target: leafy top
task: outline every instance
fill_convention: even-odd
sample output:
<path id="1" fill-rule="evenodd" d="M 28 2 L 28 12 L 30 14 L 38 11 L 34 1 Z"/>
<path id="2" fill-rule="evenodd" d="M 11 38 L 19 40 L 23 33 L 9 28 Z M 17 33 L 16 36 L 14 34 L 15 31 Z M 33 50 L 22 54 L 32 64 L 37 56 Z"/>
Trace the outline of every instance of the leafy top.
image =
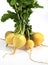
<path id="1" fill-rule="evenodd" d="M 32 27 L 33 26 L 29 25 L 29 18 L 31 14 L 32 13 L 34 12 L 30 9 L 33 8 L 43 8 L 43 6 L 41 6 L 37 3 L 39 2 L 35 0 L 7 0 L 7 1 L 11 7 L 16 11 L 14 12 L 8 10 L 7 13 L 6 13 L 1 17 L 1 21 L 4 22 L 10 18 L 13 19 L 14 23 L 15 21 L 15 31 L 16 33 L 25 34 L 29 39 L 29 37 L 32 32 Z"/>

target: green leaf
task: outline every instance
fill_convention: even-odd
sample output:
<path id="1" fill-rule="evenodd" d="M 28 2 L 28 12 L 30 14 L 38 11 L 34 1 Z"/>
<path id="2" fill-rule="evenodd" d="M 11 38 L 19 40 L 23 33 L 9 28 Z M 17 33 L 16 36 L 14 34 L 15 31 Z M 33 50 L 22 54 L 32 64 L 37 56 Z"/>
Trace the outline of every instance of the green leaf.
<path id="1" fill-rule="evenodd" d="M 10 16 L 11 19 L 14 19 L 16 17 L 16 13 L 12 12 L 8 10 L 9 11 L 7 11 Z"/>
<path id="2" fill-rule="evenodd" d="M 37 3 L 39 2 L 35 2 L 34 4 L 34 8 L 43 8 L 43 6 L 41 6 Z"/>
<path id="3" fill-rule="evenodd" d="M 24 9 L 22 13 L 22 15 L 23 19 L 27 21 L 28 23 L 28 19 L 30 15 L 32 12 L 32 10 L 28 8 L 26 9 Z"/>
<path id="4" fill-rule="evenodd" d="M 2 16 L 1 21 L 4 22 L 10 18 L 11 20 L 12 18 L 15 23 L 15 27 L 14 25 L 15 29 L 15 32 L 17 32 L 21 34 L 23 31 L 23 35 L 25 33 L 26 38 L 27 36 L 27 40 L 29 38 L 31 33 L 32 33 L 32 27 L 29 23 L 30 20 L 29 19 L 30 16 L 33 11 L 32 12 L 31 8 L 40 8 L 44 7 L 39 5 L 37 0 L 7 0 L 7 1 L 12 8 L 13 8 L 15 12 L 12 12 L 8 10 L 7 13 Z"/>
<path id="5" fill-rule="evenodd" d="M 26 24 L 25 27 L 25 32 L 24 33 L 27 39 L 31 37 L 30 36 L 32 32 L 32 25 Z M 28 32 L 29 32 L 29 33 L 28 34 Z"/>
<path id="6" fill-rule="evenodd" d="M 10 16 L 11 20 L 12 18 L 14 22 L 18 22 L 18 18 L 17 14 L 8 10 L 9 11 L 7 11 Z"/>
<path id="7" fill-rule="evenodd" d="M 18 19 L 17 14 L 8 10 L 7 12 L 9 13 L 5 14 L 1 17 L 1 21 L 4 22 L 10 18 L 13 19 Z"/>
<path id="8" fill-rule="evenodd" d="M 4 14 L 1 19 L 2 22 L 4 22 L 11 17 L 10 16 L 9 14 Z"/>
<path id="9" fill-rule="evenodd" d="M 34 0 L 34 3 L 38 1 L 36 0 Z"/>
<path id="10" fill-rule="evenodd" d="M 12 0 L 7 0 L 8 3 L 12 2 L 10 1 Z"/>
<path id="11" fill-rule="evenodd" d="M 22 11 L 22 6 L 19 6 L 18 9 L 18 11 Z"/>
<path id="12" fill-rule="evenodd" d="M 13 5 L 15 5 L 16 4 L 16 0 L 11 0 L 10 4 Z"/>
<path id="13" fill-rule="evenodd" d="M 11 0 L 7 0 L 7 1 L 12 8 L 15 9 L 15 6 L 13 5 L 11 5 Z"/>
<path id="14" fill-rule="evenodd" d="M 22 0 L 22 4 L 23 2 L 26 6 L 27 5 L 31 4 L 32 0 Z"/>

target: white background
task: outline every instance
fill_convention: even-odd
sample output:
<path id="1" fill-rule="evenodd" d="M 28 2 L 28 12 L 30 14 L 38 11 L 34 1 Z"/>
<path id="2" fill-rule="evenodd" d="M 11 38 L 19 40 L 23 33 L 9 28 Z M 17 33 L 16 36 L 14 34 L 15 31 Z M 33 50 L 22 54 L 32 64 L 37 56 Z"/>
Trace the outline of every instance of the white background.
<path id="1" fill-rule="evenodd" d="M 45 39 L 43 43 L 47 45 L 48 45 L 48 0 L 39 0 L 39 4 L 44 6 L 44 8 L 42 9 L 37 8 L 39 9 L 33 9 L 34 13 L 33 11 L 33 14 L 31 14 L 30 19 L 30 24 L 32 25 L 33 31 L 37 31 L 36 32 L 38 31 L 44 34 L 44 37 Z M 1 57 L 7 52 L 11 52 L 12 49 L 14 49 L 9 47 L 7 48 L 5 47 L 5 43 L 6 45 L 5 41 L 0 40 L 0 65 L 8 65 L 6 64 L 11 65 L 34 65 L 32 64 L 37 65 L 46 65 L 44 64 L 34 62 L 29 59 L 29 53 L 26 52 L 28 52 L 30 51 L 25 52 L 27 51 L 19 50 L 17 50 L 15 54 L 16 55 L 13 55 L 9 56 L 11 55 L 6 55 L 6 57 L 4 58 Z M 32 54 L 32 58 L 39 61 L 41 60 L 42 61 L 48 62 L 48 48 L 44 47 L 35 47 L 37 48 L 33 48 Z M 13 31 L 14 29 L 14 22 L 13 21 L 9 19 L 10 20 L 8 20 L 4 23 L 1 22 L 1 19 L 0 21 L 0 38 L 4 38 L 5 34 L 6 31 L 11 30 Z M 1 17 L 5 12 L 6 14 L 7 10 L 11 10 L 14 11 L 9 5 L 6 1 L 7 0 L 0 0 L 0 19 L 2 18 Z M 48 65 L 48 64 L 47 63 L 47 65 Z"/>

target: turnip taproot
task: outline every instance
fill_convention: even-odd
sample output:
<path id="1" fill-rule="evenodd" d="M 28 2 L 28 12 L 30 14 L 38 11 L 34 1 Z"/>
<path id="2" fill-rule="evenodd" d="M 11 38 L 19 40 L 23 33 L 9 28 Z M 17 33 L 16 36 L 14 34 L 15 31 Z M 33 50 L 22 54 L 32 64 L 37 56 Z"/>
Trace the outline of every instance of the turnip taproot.
<path id="1" fill-rule="evenodd" d="M 26 41 L 25 47 L 30 50 L 30 57 L 31 59 L 31 54 L 33 53 L 31 53 L 34 46 L 34 41 L 29 39 Z"/>

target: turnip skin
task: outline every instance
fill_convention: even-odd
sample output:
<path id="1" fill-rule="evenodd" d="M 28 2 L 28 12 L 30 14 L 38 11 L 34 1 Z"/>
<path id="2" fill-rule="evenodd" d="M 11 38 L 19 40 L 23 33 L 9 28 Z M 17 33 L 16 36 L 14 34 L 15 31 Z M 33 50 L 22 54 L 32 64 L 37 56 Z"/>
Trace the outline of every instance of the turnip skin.
<path id="1" fill-rule="evenodd" d="M 13 46 L 14 48 L 12 54 L 14 54 L 16 50 L 17 49 L 23 47 L 26 43 L 26 39 L 24 35 L 20 34 L 16 34 L 14 38 L 13 39 Z"/>
<path id="2" fill-rule="evenodd" d="M 5 39 L 7 35 L 11 33 L 15 33 L 12 31 L 7 31 L 5 34 Z"/>
<path id="3" fill-rule="evenodd" d="M 16 48 L 20 48 L 26 44 L 26 39 L 24 35 L 17 34 L 17 36 L 16 34 L 13 40 L 13 44 Z"/>
<path id="4" fill-rule="evenodd" d="M 35 47 L 41 45 L 44 40 L 44 38 L 43 34 L 39 32 L 36 32 L 31 35 L 31 39 L 34 41 L 35 45 Z"/>
<path id="5" fill-rule="evenodd" d="M 32 40 L 27 40 L 26 43 L 26 45 L 25 45 L 27 49 L 32 49 L 34 46 L 34 41 Z"/>
<path id="6" fill-rule="evenodd" d="M 13 43 L 13 39 L 15 35 L 14 33 L 11 33 L 7 34 L 6 38 L 5 36 L 6 46 L 14 44 Z"/>

